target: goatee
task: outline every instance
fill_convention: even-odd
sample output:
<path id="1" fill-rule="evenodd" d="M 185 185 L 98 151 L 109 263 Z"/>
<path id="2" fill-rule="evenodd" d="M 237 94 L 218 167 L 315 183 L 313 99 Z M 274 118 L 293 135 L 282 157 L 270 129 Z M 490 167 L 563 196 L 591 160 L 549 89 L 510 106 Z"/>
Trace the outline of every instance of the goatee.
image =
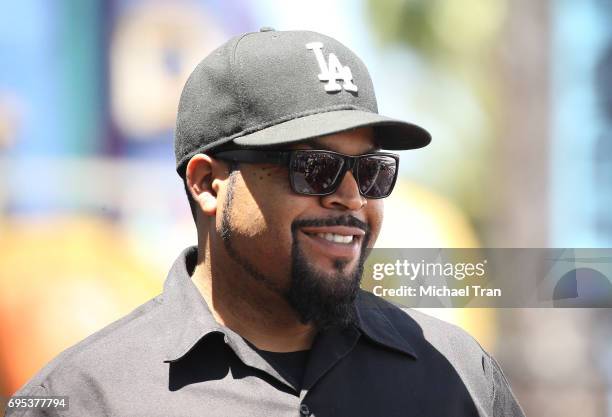
<path id="1" fill-rule="evenodd" d="M 351 216 L 318 220 L 305 220 L 295 221 L 292 225 L 293 242 L 292 247 L 292 261 L 290 286 L 286 294 L 287 301 L 294 309 L 303 323 L 313 323 L 317 328 L 322 330 L 333 327 L 348 328 L 356 322 L 356 314 L 354 302 L 359 290 L 365 262 L 368 254 L 367 244 L 369 240 L 370 232 L 366 224 Z M 338 225 L 357 227 L 365 231 L 357 264 L 351 272 L 346 270 L 348 261 L 339 259 L 334 262 L 334 273 L 323 273 L 314 268 L 300 249 L 297 238 L 297 232 L 300 227 L 313 226 L 336 226 Z"/>

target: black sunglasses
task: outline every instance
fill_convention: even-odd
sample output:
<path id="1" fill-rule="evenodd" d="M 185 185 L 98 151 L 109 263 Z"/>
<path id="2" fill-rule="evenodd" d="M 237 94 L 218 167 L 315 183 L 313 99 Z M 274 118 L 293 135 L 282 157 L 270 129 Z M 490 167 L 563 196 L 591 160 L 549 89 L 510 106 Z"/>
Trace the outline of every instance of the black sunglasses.
<path id="1" fill-rule="evenodd" d="M 360 194 L 368 199 L 377 199 L 389 196 L 393 189 L 398 175 L 399 155 L 388 153 L 373 153 L 355 156 L 348 155 L 326 150 L 252 150 L 243 150 L 222 151 L 214 154 L 213 157 L 228 161 L 254 163 L 265 163 L 289 166 L 290 187 L 298 194 L 322 196 L 334 193 L 343 179 L 349 169 L 356 180 Z"/>

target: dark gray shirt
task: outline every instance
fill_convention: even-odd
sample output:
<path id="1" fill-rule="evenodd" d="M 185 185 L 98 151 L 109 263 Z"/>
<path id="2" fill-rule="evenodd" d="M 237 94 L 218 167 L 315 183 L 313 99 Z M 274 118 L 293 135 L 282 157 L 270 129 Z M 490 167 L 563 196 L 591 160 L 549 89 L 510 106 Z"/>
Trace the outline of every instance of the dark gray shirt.
<path id="1" fill-rule="evenodd" d="M 360 291 L 355 304 L 358 315 L 358 325 L 345 329 L 332 329 L 318 334 L 310 351 L 300 390 L 284 378 L 239 335 L 216 322 L 189 276 L 196 259 L 196 247 L 184 251 L 174 264 L 164 285 L 163 293 L 138 308 L 128 315 L 60 354 L 15 395 L 69 395 L 70 410 L 46 414 L 39 410 L 20 410 L 8 415 L 15 416 L 165 416 L 307 416 L 429 416 L 433 417 L 492 416 L 524 416 L 499 366 L 472 337 L 457 327 L 409 309 L 401 309 L 365 291 Z"/>

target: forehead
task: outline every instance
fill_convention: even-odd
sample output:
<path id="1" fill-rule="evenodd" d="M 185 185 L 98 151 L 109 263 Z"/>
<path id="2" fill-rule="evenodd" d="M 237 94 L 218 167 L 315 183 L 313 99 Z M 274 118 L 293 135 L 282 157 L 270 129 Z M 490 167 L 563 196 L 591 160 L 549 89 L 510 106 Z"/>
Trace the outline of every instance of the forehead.
<path id="1" fill-rule="evenodd" d="M 376 151 L 380 149 L 377 143 L 373 129 L 369 127 L 352 130 L 315 138 L 302 142 L 291 145 L 291 149 L 322 149 L 334 151 L 350 155 L 357 155 Z"/>

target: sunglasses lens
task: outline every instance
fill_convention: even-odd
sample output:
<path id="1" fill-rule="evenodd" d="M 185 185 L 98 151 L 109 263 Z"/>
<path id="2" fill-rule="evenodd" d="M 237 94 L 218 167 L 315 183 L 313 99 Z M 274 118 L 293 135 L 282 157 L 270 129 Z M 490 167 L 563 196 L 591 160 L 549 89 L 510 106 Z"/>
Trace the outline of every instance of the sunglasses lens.
<path id="1" fill-rule="evenodd" d="M 324 194 L 332 192 L 334 186 L 344 163 L 343 159 L 337 155 L 323 152 L 296 152 L 291 167 L 291 174 L 295 191 L 302 194 Z"/>
<path id="2" fill-rule="evenodd" d="M 397 173 L 397 164 L 395 159 L 388 156 L 381 155 L 379 156 L 371 156 L 361 159 L 358 168 L 358 182 L 360 191 L 364 196 L 374 198 L 380 198 L 388 196 L 392 191 Z"/>

